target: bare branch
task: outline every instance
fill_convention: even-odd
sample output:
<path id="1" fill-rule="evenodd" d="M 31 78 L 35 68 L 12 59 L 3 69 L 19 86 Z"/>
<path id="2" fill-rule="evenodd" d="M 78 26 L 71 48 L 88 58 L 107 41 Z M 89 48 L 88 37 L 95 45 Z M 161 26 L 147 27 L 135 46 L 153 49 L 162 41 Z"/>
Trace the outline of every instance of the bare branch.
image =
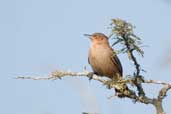
<path id="1" fill-rule="evenodd" d="M 158 96 L 158 100 L 161 100 L 165 98 L 163 97 L 166 97 L 167 92 L 170 88 L 171 90 L 171 83 L 167 84 L 164 84 L 163 88 L 161 89 Z"/>
<path id="2" fill-rule="evenodd" d="M 74 76 L 87 77 L 92 77 L 93 80 L 96 80 L 100 82 L 105 83 L 108 81 L 106 80 L 105 80 L 95 74 L 94 74 L 91 72 L 85 71 L 81 72 L 77 72 L 65 71 L 61 71 L 57 70 L 53 72 L 47 77 L 39 77 L 25 76 L 19 76 L 14 79 L 23 79 L 38 80 L 51 80 L 62 79 L 62 78 L 67 76 L 71 76 L 76 77 Z"/>
<path id="3" fill-rule="evenodd" d="M 150 83 L 155 84 L 168 85 L 168 84 L 171 85 L 171 83 L 168 83 L 163 81 L 151 80 L 144 80 L 144 83 Z"/>
<path id="4" fill-rule="evenodd" d="M 17 79 L 23 79 L 38 80 L 49 80 L 62 79 L 64 77 L 68 77 L 66 76 L 71 77 L 69 76 L 77 77 L 75 76 L 84 77 L 88 77 L 88 78 L 92 76 L 93 76 L 92 79 L 95 80 L 102 82 L 104 85 L 107 81 L 111 80 L 107 78 L 107 79 L 97 75 L 92 72 L 87 71 L 79 72 L 64 71 L 60 70 L 57 70 L 53 72 L 48 76 L 46 77 L 41 76 L 43 77 L 27 76 L 19 76 L 14 78 Z M 145 81 L 141 83 L 157 84 L 165 85 L 169 90 L 170 88 L 171 83 L 163 82 L 165 81 L 151 80 L 143 80 Z M 126 83 L 130 84 L 130 83 L 133 78 L 132 79 L 131 78 L 127 79 L 119 80 L 118 83 Z"/>
<path id="5" fill-rule="evenodd" d="M 83 77 L 92 77 L 93 80 L 96 80 L 100 82 L 104 85 L 105 85 L 111 89 L 112 88 L 116 88 L 118 83 L 128 82 L 126 83 L 130 84 L 131 80 L 130 82 L 131 79 L 120 80 L 117 84 L 117 82 L 113 83 L 109 83 L 112 81 L 109 79 L 107 79 L 92 73 L 92 72 L 85 71 L 81 72 L 62 71 L 56 70 L 58 71 L 53 72 L 47 77 L 37 77 L 23 76 L 19 76 L 15 78 L 18 79 L 22 79 L 39 80 L 51 80 L 62 79 L 62 78 L 67 76 L 70 77 L 70 76 L 74 77 L 78 76 Z M 171 89 L 171 83 L 167 83 L 162 81 L 150 80 L 144 80 L 143 84 L 144 83 L 155 84 L 160 84 L 164 86 L 160 91 L 160 93 L 158 97 L 159 99 L 163 99 L 165 97 L 168 90 Z M 142 103 L 149 104 L 154 104 L 153 100 L 154 100 L 153 98 L 149 98 L 145 96 L 144 97 L 140 96 L 138 96 L 135 94 L 130 95 L 123 92 L 123 96 L 128 98 L 135 99 L 133 100 L 138 101 Z"/>

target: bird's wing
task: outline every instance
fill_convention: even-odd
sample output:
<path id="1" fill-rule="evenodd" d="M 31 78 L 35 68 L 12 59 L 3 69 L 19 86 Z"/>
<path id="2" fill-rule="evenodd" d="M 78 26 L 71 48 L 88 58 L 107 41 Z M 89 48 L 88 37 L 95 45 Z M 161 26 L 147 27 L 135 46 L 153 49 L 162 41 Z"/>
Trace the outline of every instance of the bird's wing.
<path id="1" fill-rule="evenodd" d="M 122 76 L 123 71 L 121 63 L 119 59 L 115 53 L 114 53 L 112 58 L 112 62 L 113 62 L 117 69 L 117 72 L 118 70 L 121 76 Z"/>

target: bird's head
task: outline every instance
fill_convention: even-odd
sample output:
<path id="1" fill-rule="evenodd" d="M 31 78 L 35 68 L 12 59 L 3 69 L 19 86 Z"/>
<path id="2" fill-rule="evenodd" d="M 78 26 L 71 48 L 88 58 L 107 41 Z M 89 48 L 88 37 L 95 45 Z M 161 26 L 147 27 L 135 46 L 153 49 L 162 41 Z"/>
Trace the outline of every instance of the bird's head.
<path id="1" fill-rule="evenodd" d="M 89 38 L 90 38 L 91 42 L 94 44 L 100 44 L 107 43 L 108 45 L 108 37 L 102 33 L 93 33 L 92 35 L 86 34 L 83 35 L 86 36 Z"/>

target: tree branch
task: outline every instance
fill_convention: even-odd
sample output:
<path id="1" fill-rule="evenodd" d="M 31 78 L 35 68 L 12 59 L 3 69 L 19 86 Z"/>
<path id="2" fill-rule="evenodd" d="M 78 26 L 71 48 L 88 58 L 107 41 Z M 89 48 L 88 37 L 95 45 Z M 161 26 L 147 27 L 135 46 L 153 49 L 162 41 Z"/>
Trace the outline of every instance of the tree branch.
<path id="1" fill-rule="evenodd" d="M 56 70 L 58 71 L 53 72 L 47 77 L 37 77 L 23 76 L 19 76 L 15 78 L 18 79 L 22 79 L 39 80 L 53 80 L 62 79 L 64 77 L 77 77 L 75 76 L 83 77 L 87 77 L 89 80 L 89 77 L 92 77 L 93 80 L 96 80 L 100 82 L 104 85 L 106 85 L 106 87 L 111 87 L 108 89 L 115 88 L 116 88 L 118 83 L 128 82 L 127 83 L 127 84 L 131 84 L 131 81 L 134 81 L 133 77 L 132 79 L 130 79 L 120 80 L 119 82 L 111 83 L 110 84 L 111 80 L 109 79 L 107 79 L 92 73 L 92 72 L 85 71 L 81 72 L 62 71 Z M 143 84 L 144 83 L 153 84 L 158 84 L 163 85 L 163 87 L 159 92 L 158 98 L 150 98 L 146 96 L 138 96 L 135 94 L 130 94 L 132 95 L 123 92 L 122 94 L 124 98 L 129 98 L 135 101 L 136 102 L 140 102 L 146 104 L 151 104 L 155 106 L 158 112 L 157 114 L 164 114 L 163 111 L 162 104 L 162 100 L 166 95 L 169 89 L 171 89 L 171 83 L 167 83 L 162 81 L 150 80 L 144 80 Z M 162 110 L 162 113 L 161 112 Z"/>
<path id="2" fill-rule="evenodd" d="M 127 52 L 129 58 L 133 61 L 136 71 L 133 75 L 135 77 L 133 81 L 132 79 L 133 84 L 137 87 L 139 97 L 137 98 L 141 98 L 143 99 L 145 104 L 152 104 L 156 109 L 157 114 L 164 114 L 163 106 L 162 105 L 162 101 L 166 95 L 167 91 L 171 88 L 171 83 L 167 83 L 159 81 L 149 80 L 145 80 L 144 81 L 143 76 L 140 75 L 141 67 L 140 69 L 140 64 L 138 63 L 136 58 L 133 53 L 134 50 L 139 53 L 143 56 L 144 52 L 141 50 L 139 45 L 142 44 L 141 41 L 141 39 L 134 34 L 133 29 L 134 27 L 129 23 L 123 20 L 119 19 L 113 19 L 112 22 L 112 36 L 115 35 L 114 38 L 118 40 L 112 44 L 114 45 L 118 43 L 123 44 L 123 49 L 122 47 L 121 52 Z M 157 98 L 152 98 L 152 99 L 147 97 L 144 92 L 142 85 L 141 84 L 144 83 L 149 83 L 162 84 L 163 86 L 164 87 L 160 90 Z M 140 100 L 139 100 L 140 102 L 142 101 Z"/>

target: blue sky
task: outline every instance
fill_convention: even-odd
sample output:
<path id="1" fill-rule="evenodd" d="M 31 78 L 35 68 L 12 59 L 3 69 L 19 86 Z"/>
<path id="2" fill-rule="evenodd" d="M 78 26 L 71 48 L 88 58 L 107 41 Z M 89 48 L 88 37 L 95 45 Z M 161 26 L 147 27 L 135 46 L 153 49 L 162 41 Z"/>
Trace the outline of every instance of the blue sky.
<path id="1" fill-rule="evenodd" d="M 87 61 L 87 55 L 90 42 L 82 35 L 85 33 L 102 32 L 109 36 L 110 30 L 106 28 L 108 27 L 112 18 L 120 18 L 132 23 L 136 26 L 135 32 L 141 37 L 144 44 L 150 46 L 145 48 L 144 47 L 145 55 L 144 59 L 139 57 L 139 61 L 147 72 L 145 78 L 150 79 L 163 80 L 171 83 L 171 44 L 171 28 L 170 30 L 171 24 L 171 3 L 167 0 L 126 0 L 58 0 L 1 0 L 0 3 L 0 41 L 0 50 L 1 54 L 0 65 L 0 102 L 0 113 L 5 114 L 80 114 L 82 111 L 103 114 L 111 114 L 115 113 L 124 114 L 129 113 L 150 114 L 155 113 L 152 106 L 141 104 L 135 104 L 129 99 L 122 99 L 115 98 L 109 99 L 107 98 L 113 94 L 113 90 L 108 90 L 98 82 L 94 81 L 89 82 L 87 78 L 75 78 L 67 77 L 62 80 L 49 81 L 16 80 L 12 78 L 21 75 L 28 76 L 46 76 L 51 72 L 57 69 L 76 71 L 82 71 L 85 65 L 90 71 L 91 69 Z M 124 74 L 130 74 L 133 66 L 132 63 L 127 60 L 125 55 L 119 55 L 124 69 Z M 167 98 L 164 101 L 165 110 L 168 114 L 171 113 L 171 102 L 170 104 L 171 96 L 169 91 Z M 147 87 L 146 90 L 152 98 L 160 87 L 161 86 L 145 86 Z"/>

